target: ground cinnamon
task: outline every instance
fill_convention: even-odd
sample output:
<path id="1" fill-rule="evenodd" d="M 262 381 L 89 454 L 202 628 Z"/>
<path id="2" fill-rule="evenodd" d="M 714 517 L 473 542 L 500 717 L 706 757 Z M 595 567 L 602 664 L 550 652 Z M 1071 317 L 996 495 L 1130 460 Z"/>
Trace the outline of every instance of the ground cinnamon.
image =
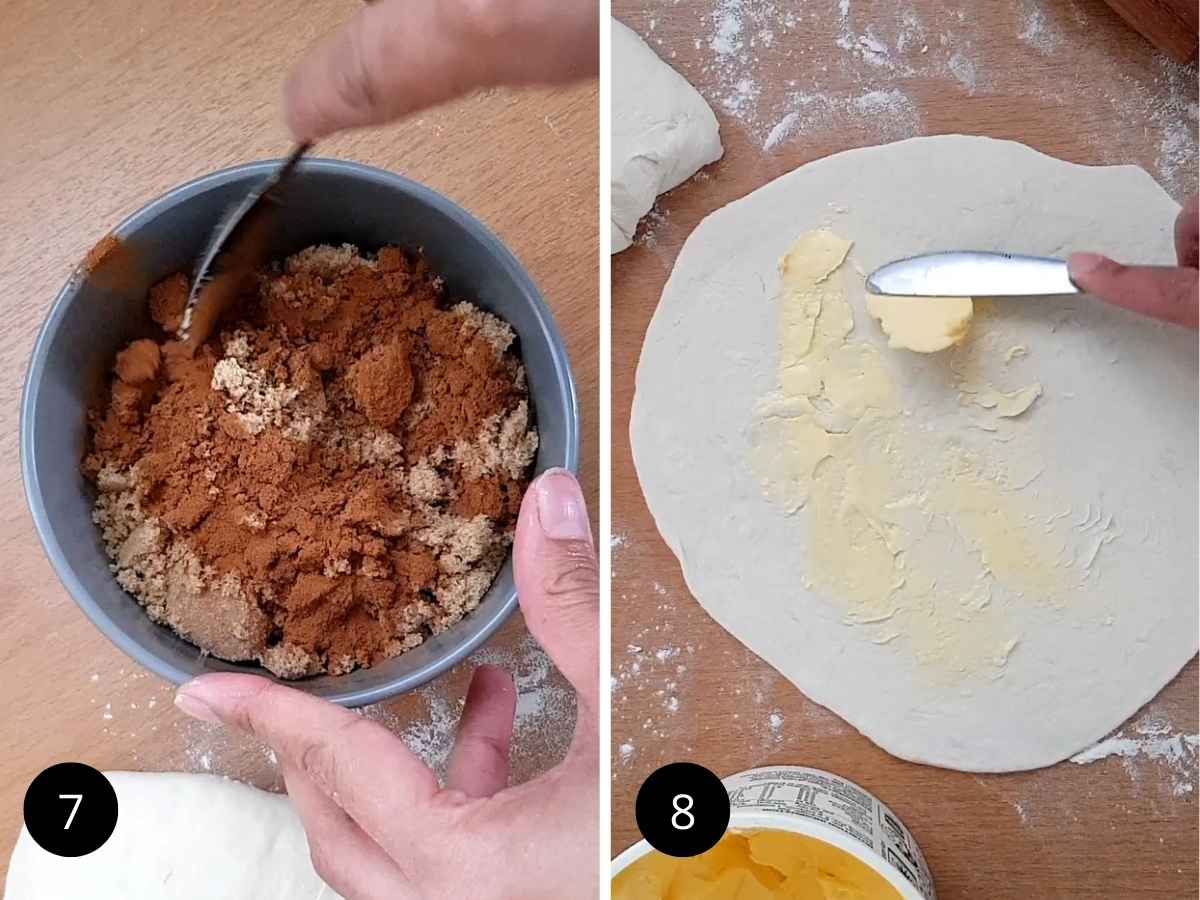
<path id="1" fill-rule="evenodd" d="M 117 356 L 108 403 L 90 418 L 91 446 L 83 468 L 99 489 L 95 515 L 119 581 L 150 613 L 207 651 L 231 660 L 256 660 L 283 677 L 346 672 L 398 654 L 458 621 L 478 604 L 504 560 L 537 445 L 524 374 L 507 324 L 467 302 L 450 303 L 440 280 L 421 258 L 387 247 L 370 259 L 349 246 L 318 246 L 296 254 L 260 276 L 255 290 L 240 300 L 234 320 L 192 355 L 174 339 L 188 288 L 186 277 L 175 275 L 152 288 L 148 305 L 164 339 L 135 341 Z"/>

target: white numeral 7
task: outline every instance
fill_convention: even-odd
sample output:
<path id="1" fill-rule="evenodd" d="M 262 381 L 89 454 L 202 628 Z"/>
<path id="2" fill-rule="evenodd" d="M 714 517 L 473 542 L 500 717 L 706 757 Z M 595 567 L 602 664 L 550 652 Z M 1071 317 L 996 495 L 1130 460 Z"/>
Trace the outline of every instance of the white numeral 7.
<path id="1" fill-rule="evenodd" d="M 65 794 L 59 795 L 59 799 L 70 799 L 75 801 L 72 809 L 68 817 L 64 826 L 64 830 L 69 829 L 80 805 L 82 800 L 82 794 Z"/>

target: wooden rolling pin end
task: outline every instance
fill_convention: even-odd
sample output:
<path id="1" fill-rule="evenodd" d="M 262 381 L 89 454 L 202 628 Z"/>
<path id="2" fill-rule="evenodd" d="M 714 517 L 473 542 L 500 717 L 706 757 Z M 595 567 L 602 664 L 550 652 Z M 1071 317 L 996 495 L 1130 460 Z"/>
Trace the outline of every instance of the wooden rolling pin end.
<path id="1" fill-rule="evenodd" d="M 1197 38 L 1200 27 L 1200 14 L 1196 0 L 1106 0 L 1109 6 L 1129 24 L 1158 48 L 1179 62 L 1189 63 L 1197 58 Z"/>

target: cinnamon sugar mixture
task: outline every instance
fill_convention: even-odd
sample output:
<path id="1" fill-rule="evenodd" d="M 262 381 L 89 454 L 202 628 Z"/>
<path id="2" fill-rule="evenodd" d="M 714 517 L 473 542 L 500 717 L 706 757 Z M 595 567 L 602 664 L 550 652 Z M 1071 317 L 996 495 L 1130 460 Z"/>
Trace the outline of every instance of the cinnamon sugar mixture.
<path id="1" fill-rule="evenodd" d="M 168 624 L 203 650 L 225 659 L 257 661 L 281 677 L 344 673 L 401 653 L 453 624 L 478 605 L 504 561 L 537 446 L 523 368 L 510 347 L 514 333 L 505 322 L 466 302 L 452 303 L 424 261 L 388 247 L 370 259 L 350 245 L 309 247 L 260 276 L 257 290 L 240 304 L 236 320 L 190 357 L 173 338 L 189 288 L 185 276 L 174 275 L 153 287 L 148 303 L 165 339 L 133 341 L 116 359 L 109 403 L 91 416 L 91 447 L 82 468 L 99 490 L 94 515 L 120 584 L 143 604 L 153 620 Z"/>

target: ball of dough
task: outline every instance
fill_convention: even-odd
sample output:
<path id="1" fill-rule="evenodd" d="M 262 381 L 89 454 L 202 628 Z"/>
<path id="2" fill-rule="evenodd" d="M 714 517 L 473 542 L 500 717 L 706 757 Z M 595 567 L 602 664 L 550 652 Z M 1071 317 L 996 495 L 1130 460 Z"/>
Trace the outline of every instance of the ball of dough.
<path id="1" fill-rule="evenodd" d="M 667 64 L 632 30 L 614 18 L 612 22 L 612 97 L 611 252 L 615 254 L 631 245 L 639 220 L 652 207 L 656 196 L 675 187 L 723 154 L 716 117 L 704 99 L 686 80 Z"/>
<path id="2" fill-rule="evenodd" d="M 118 820 L 114 833 L 100 849 L 79 858 L 61 858 L 42 850 L 23 827 L 11 858 L 4 896 L 7 900 L 131 900 L 193 900 L 215 898 L 237 900 L 340 900 L 339 896 L 321 881 L 311 865 L 306 836 L 289 799 L 214 775 L 175 773 L 107 772 L 118 799 Z"/>

